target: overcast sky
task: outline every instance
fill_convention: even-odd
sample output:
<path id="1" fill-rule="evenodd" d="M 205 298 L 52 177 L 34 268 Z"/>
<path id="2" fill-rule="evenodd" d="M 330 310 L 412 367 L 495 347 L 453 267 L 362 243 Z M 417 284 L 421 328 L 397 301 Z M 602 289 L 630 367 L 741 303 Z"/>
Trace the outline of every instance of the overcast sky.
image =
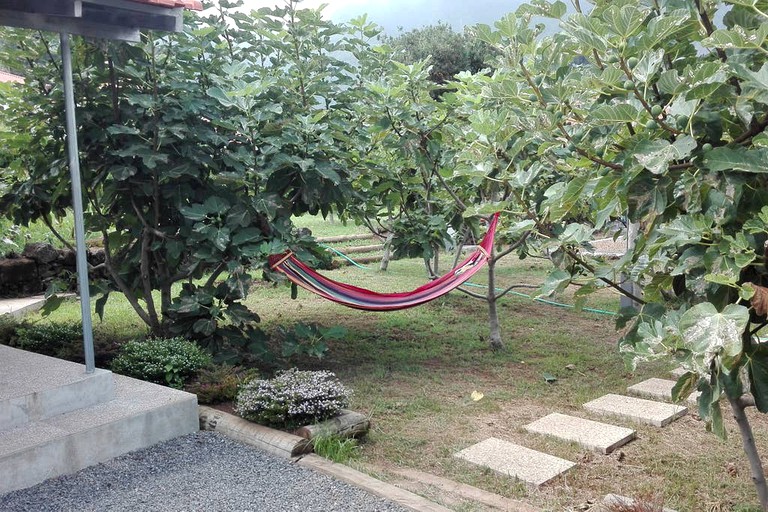
<path id="1" fill-rule="evenodd" d="M 395 35 L 401 26 L 405 31 L 442 21 L 449 24 L 459 31 L 465 26 L 480 23 L 491 24 L 507 13 L 515 10 L 524 0 L 324 0 L 304 0 L 298 5 L 302 7 L 315 8 L 323 3 L 328 4 L 323 12 L 327 18 L 337 22 L 344 22 L 367 12 L 369 20 L 383 27 L 388 34 Z M 284 5 L 283 0 L 245 0 L 245 4 L 250 8 L 257 8 L 265 6 Z"/>

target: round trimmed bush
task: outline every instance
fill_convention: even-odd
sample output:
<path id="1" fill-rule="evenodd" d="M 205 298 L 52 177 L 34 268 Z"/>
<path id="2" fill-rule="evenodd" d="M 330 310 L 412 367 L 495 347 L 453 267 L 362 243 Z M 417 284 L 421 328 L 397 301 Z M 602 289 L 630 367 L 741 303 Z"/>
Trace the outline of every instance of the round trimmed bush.
<path id="1" fill-rule="evenodd" d="M 238 393 L 235 410 L 239 415 L 248 420 L 267 425 L 284 428 L 292 428 L 322 421 L 336 415 L 344 408 L 348 406 L 352 392 L 340 383 L 336 375 L 328 371 L 301 371 L 294 368 L 279 373 L 271 380 L 253 380 L 245 384 Z"/>
<path id="2" fill-rule="evenodd" d="M 179 337 L 173 338 L 149 338 L 145 340 L 131 341 L 122 346 L 119 353 L 112 363 L 112 370 L 117 373 L 140 379 L 181 389 L 186 379 L 190 378 L 200 369 L 211 363 L 211 356 L 194 343 Z"/>

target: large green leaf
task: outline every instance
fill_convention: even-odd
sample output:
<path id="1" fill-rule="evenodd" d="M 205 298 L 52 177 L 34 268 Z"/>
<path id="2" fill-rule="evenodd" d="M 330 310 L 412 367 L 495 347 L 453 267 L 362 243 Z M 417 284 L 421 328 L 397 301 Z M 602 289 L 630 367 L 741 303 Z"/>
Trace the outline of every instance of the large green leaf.
<path id="1" fill-rule="evenodd" d="M 749 373 L 750 383 L 750 390 L 755 400 L 756 406 L 760 412 L 768 413 L 768 352 L 761 350 L 749 355 L 747 367 Z"/>
<path id="2" fill-rule="evenodd" d="M 639 144 L 635 147 L 634 156 L 637 161 L 654 174 L 661 174 L 665 172 L 672 161 L 686 159 L 696 147 L 696 141 L 691 137 L 686 135 L 679 138 L 672 144 L 665 140 L 661 139 L 645 141 Z"/>
<path id="3" fill-rule="evenodd" d="M 768 149 L 763 148 L 759 149 L 735 148 L 725 146 L 714 149 L 707 154 L 704 159 L 705 164 L 711 171 L 738 171 L 754 173 L 763 173 L 768 172 Z"/>
<path id="4" fill-rule="evenodd" d="M 717 310 L 713 304 L 706 302 L 695 305 L 681 317 L 679 327 L 685 346 L 697 356 L 702 363 L 703 368 L 708 369 L 713 361 L 718 357 L 722 365 L 729 369 L 735 363 L 743 348 L 742 335 L 749 323 L 749 311 L 746 307 L 735 304 L 730 304 L 721 311 Z"/>
<path id="5" fill-rule="evenodd" d="M 589 121 L 593 124 L 598 125 L 611 125 L 617 123 L 624 123 L 637 121 L 639 117 L 639 111 L 637 107 L 624 103 L 616 105 L 603 105 L 592 111 Z"/>

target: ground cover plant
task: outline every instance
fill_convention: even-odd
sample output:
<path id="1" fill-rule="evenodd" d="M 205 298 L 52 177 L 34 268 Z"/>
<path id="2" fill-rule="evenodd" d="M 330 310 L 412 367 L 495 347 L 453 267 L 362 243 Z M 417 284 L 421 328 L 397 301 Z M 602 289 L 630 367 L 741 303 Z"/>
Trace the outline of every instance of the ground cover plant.
<path id="1" fill-rule="evenodd" d="M 352 391 L 344 386 L 332 372 L 320 370 L 308 371 L 293 368 L 279 372 L 271 379 L 254 379 L 242 385 L 237 396 L 235 410 L 243 418 L 266 425 L 289 429 L 320 422 L 337 415 L 343 409 L 348 406 Z"/>

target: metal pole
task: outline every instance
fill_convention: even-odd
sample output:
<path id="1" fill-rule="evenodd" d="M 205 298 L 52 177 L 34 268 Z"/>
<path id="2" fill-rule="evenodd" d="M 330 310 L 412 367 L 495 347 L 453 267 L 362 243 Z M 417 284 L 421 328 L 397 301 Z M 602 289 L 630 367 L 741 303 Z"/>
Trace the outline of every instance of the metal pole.
<path id="1" fill-rule="evenodd" d="M 84 222 L 78 146 L 76 128 L 71 55 L 69 40 L 69 35 L 65 33 L 60 33 L 61 51 L 63 70 L 66 122 L 66 134 L 69 166 L 71 179 L 76 249 L 76 262 L 82 318 L 83 337 L 86 373 L 93 373 L 95 368 L 91 313 L 88 272 L 86 252 Z"/>

